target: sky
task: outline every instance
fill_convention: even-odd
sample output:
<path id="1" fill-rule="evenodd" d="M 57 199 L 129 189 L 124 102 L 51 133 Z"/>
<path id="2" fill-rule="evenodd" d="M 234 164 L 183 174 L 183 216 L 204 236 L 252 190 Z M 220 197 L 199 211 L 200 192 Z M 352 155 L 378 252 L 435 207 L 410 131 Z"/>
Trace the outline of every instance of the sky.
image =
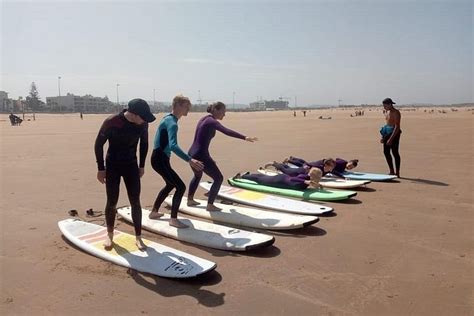
<path id="1" fill-rule="evenodd" d="M 473 102 L 473 1 L 454 0 L 446 1 L 358 1 L 227 1 L 35 1 L 24 2 L 0 0 L 1 21 L 0 90 L 8 92 L 11 98 L 28 95 L 31 83 L 35 81 L 42 101 L 48 96 L 57 96 L 60 84 L 61 94 L 108 96 L 111 100 L 123 102 L 137 97 L 149 100 L 171 101 L 174 95 L 182 93 L 195 102 L 201 97 L 202 102 L 219 100 L 229 104 L 236 103 L 247 104 L 260 98 L 268 100 L 281 98 L 290 101 L 290 106 L 299 105 L 378 104 L 387 96 L 399 104 L 423 103 L 444 104 Z"/>

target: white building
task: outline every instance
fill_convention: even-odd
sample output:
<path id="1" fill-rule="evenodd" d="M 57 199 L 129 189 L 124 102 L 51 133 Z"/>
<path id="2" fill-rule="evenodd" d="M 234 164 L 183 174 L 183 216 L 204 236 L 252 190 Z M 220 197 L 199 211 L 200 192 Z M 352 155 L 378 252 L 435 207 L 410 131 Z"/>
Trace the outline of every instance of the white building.
<path id="1" fill-rule="evenodd" d="M 71 112 L 105 112 L 109 111 L 115 105 L 106 97 L 95 97 L 91 95 L 78 96 L 68 93 L 66 96 L 46 97 L 46 109 L 50 111 Z"/>

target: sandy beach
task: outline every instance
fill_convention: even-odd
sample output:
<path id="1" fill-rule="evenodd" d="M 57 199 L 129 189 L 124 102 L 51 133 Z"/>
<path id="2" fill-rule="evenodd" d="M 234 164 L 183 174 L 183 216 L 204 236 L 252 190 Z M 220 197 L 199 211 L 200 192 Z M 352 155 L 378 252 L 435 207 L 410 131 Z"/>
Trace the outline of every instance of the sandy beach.
<path id="1" fill-rule="evenodd" d="M 85 218 L 85 210 L 103 211 L 105 203 L 105 187 L 96 180 L 96 165 L 93 148 L 98 129 L 107 115 L 85 114 L 82 121 L 77 114 L 36 114 L 36 121 L 24 121 L 21 126 L 10 126 L 7 115 L 0 115 L 1 141 L 1 243 L 1 310 L 1 315 L 164 315 L 170 313 L 190 314 L 265 315 L 467 315 L 474 313 L 473 154 L 473 114 L 464 107 L 455 112 L 429 114 L 421 109 L 402 112 L 400 152 L 402 158 L 401 179 L 387 183 L 372 183 L 358 191 L 358 196 L 345 202 L 325 203 L 336 211 L 311 227 L 282 233 L 267 232 L 277 238 L 274 246 L 259 251 L 236 253 L 198 247 L 145 231 L 143 237 L 218 263 L 217 269 L 205 277 L 183 281 L 161 278 L 143 274 L 130 275 L 125 268 L 107 262 L 74 248 L 61 235 L 56 222 L 68 217 L 67 211 L 74 208 Z M 246 135 L 259 137 L 258 143 L 245 142 L 217 134 L 212 143 L 211 152 L 226 178 L 240 171 L 254 171 L 265 163 L 292 155 L 314 160 L 326 157 L 358 158 L 361 163 L 356 170 L 381 173 L 388 173 L 379 138 L 379 130 L 385 121 L 381 110 L 373 108 L 360 117 L 349 117 L 353 110 L 312 110 L 304 118 L 300 112 L 293 118 L 293 111 L 241 113 L 228 113 L 222 124 Z M 140 199 L 143 206 L 150 206 L 164 183 L 150 166 L 150 145 Z M 187 150 L 192 142 L 197 121 L 205 113 L 191 113 L 180 121 L 179 141 L 182 148 Z M 188 165 L 174 156 L 171 163 L 188 185 L 192 174 Z M 118 219 L 116 228 L 133 234 L 133 226 Z M 122 183 L 119 205 L 129 205 L 125 189 Z M 151 123 L 149 139 L 152 144 L 158 122 Z M 332 116 L 331 120 L 319 120 L 319 116 Z M 204 191 L 199 189 L 196 197 L 203 198 Z"/>

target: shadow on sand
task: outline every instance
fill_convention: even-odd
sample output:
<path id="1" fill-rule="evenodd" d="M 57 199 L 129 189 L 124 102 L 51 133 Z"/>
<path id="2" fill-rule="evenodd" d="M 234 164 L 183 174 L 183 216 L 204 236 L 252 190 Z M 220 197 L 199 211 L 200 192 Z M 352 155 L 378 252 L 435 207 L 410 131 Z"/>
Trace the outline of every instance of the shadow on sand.
<path id="1" fill-rule="evenodd" d="M 202 286 L 218 284 L 222 280 L 222 276 L 215 270 L 209 272 L 193 278 L 177 280 L 159 277 L 151 274 L 138 272 L 130 269 L 127 271 L 136 283 L 164 297 L 188 296 L 193 297 L 201 304 L 207 307 L 216 307 L 224 304 L 224 299 L 225 293 L 221 293 L 217 294 L 201 288 Z"/>
<path id="2" fill-rule="evenodd" d="M 285 231 L 272 231 L 271 234 L 275 236 L 284 237 L 302 238 L 306 237 L 315 236 L 323 236 L 327 234 L 326 230 L 323 229 L 319 227 L 313 226 L 308 226 L 306 227 L 305 227 L 293 230 Z"/>
<path id="3" fill-rule="evenodd" d="M 449 184 L 443 182 L 431 180 L 416 178 L 400 177 L 400 179 L 404 180 L 408 180 L 413 182 L 415 183 L 432 185 L 439 186 L 449 186 Z"/>

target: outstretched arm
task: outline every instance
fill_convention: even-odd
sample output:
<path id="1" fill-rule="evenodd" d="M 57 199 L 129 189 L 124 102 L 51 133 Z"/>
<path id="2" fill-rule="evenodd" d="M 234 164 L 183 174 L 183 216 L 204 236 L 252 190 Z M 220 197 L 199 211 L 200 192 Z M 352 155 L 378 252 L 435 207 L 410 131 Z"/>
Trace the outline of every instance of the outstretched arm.
<path id="1" fill-rule="evenodd" d="M 179 157 L 188 163 L 191 159 L 191 157 L 180 148 L 177 141 L 177 136 L 178 126 L 175 124 L 168 128 L 168 133 L 170 150 L 172 151 Z"/>
<path id="2" fill-rule="evenodd" d="M 97 178 L 100 183 L 105 183 L 106 172 L 105 169 L 103 151 L 103 147 L 107 140 L 108 139 L 105 125 L 105 121 L 96 138 L 94 148 L 96 159 L 97 165 L 98 167 Z"/>
<path id="3" fill-rule="evenodd" d="M 228 136 L 241 139 L 246 140 L 247 137 L 237 132 L 232 130 L 225 127 L 219 122 L 216 119 L 215 122 L 214 122 L 216 130 L 217 130 Z"/>

